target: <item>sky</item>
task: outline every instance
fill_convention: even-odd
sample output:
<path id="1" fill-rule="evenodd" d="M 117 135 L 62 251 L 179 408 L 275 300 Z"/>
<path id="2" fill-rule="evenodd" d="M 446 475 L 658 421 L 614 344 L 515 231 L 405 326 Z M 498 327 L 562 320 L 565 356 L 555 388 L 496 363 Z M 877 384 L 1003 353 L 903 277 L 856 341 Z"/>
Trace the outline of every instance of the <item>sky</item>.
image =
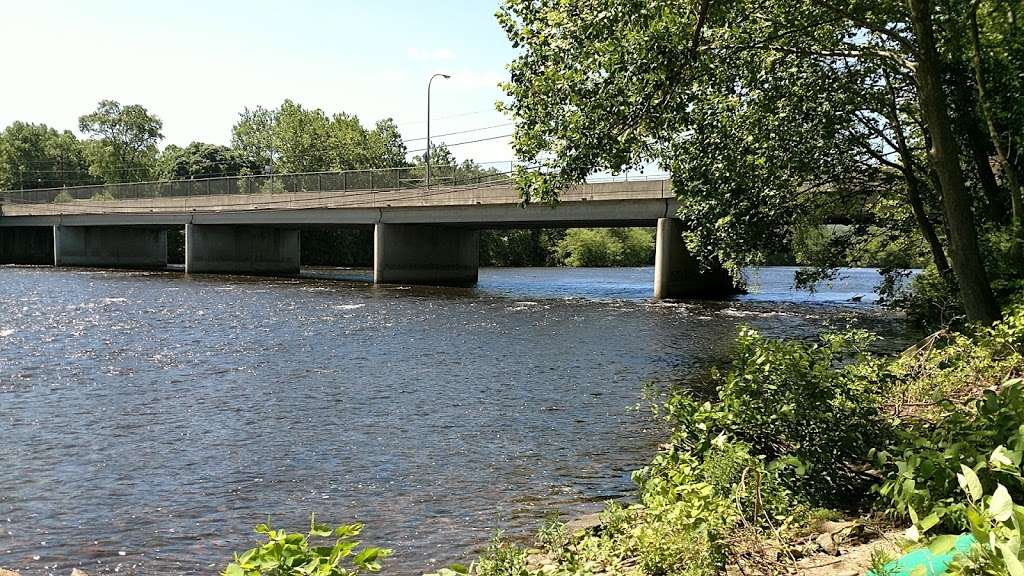
<path id="1" fill-rule="evenodd" d="M 497 84 L 509 78 L 505 67 L 515 54 L 494 16 L 498 0 L 435 0 L 427 3 L 408 0 L 296 0 L 282 1 L 194 0 L 160 1 L 88 0 L 4 0 L 0 28 L 0 51 L 3 68 L 0 95 L 0 129 L 19 119 L 77 132 L 78 117 L 93 110 L 102 98 L 142 105 L 163 120 L 165 144 L 186 145 L 193 141 L 230 144 L 231 129 L 243 107 L 276 107 L 287 97 L 307 107 L 354 114 L 368 127 L 381 118 L 393 117 L 407 141 L 409 150 L 425 147 L 427 81 L 435 71 L 452 74 L 451 80 L 435 79 L 432 94 L 432 135 L 491 127 L 495 128 L 433 139 L 450 144 L 511 134 L 510 120 L 495 110 L 495 102 L 505 96 Z M 451 147 L 458 158 L 489 162 L 508 161 L 513 157 L 508 138 Z"/>

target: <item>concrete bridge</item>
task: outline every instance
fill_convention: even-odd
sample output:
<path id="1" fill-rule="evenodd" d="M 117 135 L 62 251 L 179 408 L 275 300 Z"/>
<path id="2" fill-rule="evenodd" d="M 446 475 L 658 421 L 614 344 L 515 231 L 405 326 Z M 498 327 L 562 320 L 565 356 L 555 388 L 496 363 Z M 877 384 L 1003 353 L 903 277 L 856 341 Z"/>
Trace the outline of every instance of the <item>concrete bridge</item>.
<path id="1" fill-rule="evenodd" d="M 374 283 L 385 284 L 472 285 L 477 281 L 479 230 L 501 228 L 656 226 L 655 298 L 682 298 L 721 293 L 727 280 L 722 273 L 702 274 L 683 244 L 681 223 L 674 217 L 679 207 L 667 179 L 584 183 L 565 192 L 559 205 L 520 205 L 519 196 L 506 175 L 494 174 L 444 182 L 429 190 L 402 180 L 401 175 L 378 170 L 377 187 L 358 182 L 363 173 L 267 176 L 26 191 L 0 192 L 0 262 L 112 268 L 159 269 L 168 267 L 167 230 L 185 227 L 185 273 L 292 275 L 300 270 L 300 231 L 303 227 L 333 225 L 374 227 Z"/>

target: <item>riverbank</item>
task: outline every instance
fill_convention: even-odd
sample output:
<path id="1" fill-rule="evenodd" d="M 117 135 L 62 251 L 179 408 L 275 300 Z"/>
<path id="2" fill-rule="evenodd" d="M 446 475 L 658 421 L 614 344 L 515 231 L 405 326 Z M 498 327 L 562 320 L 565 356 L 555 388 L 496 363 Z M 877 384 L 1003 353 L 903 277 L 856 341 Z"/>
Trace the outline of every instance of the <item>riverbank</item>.
<path id="1" fill-rule="evenodd" d="M 650 465 L 634 474 L 638 489 L 636 504 L 609 504 L 598 520 L 583 527 L 552 523 L 539 530 L 534 547 L 497 539 L 471 566 L 438 571 L 441 576 L 470 572 L 479 576 L 596 574 L 681 575 L 813 573 L 823 575 L 882 573 L 903 550 L 928 545 L 934 553 L 949 551 L 955 533 L 972 533 L 978 542 L 955 568 L 957 574 L 1018 574 L 1020 518 L 1024 518 L 1024 485 L 1021 463 L 1024 450 L 1024 306 L 1008 306 L 1005 320 L 992 327 L 961 333 L 938 333 L 894 358 L 866 353 L 871 336 L 856 332 L 828 335 L 813 343 L 769 339 L 749 330 L 741 332 L 734 361 L 714 376 L 715 393 L 676 391 L 663 403 L 661 412 L 673 431 Z"/>

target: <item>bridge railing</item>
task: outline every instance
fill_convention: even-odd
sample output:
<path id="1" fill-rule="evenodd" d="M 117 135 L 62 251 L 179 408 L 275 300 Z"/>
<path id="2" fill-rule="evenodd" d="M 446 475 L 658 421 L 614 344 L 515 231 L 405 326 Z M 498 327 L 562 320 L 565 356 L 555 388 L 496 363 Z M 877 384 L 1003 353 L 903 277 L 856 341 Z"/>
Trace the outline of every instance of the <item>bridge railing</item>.
<path id="1" fill-rule="evenodd" d="M 0 202 L 30 204 L 64 203 L 78 201 L 109 201 L 202 196 L 275 194 L 285 193 L 415 189 L 426 188 L 426 175 L 424 166 L 343 171 L 237 176 L 196 179 L 126 183 L 54 188 L 0 191 Z M 513 165 L 507 162 L 481 166 L 431 166 L 431 184 L 438 187 L 469 186 L 508 181 Z"/>

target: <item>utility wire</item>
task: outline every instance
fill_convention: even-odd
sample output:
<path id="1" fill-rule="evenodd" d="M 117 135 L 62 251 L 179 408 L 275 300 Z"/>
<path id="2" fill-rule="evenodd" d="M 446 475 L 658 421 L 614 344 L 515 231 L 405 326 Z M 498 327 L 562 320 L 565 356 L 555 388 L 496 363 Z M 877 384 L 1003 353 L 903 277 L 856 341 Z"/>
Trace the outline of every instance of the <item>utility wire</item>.
<path id="1" fill-rule="evenodd" d="M 513 126 L 513 122 L 506 123 L 483 127 L 446 133 L 434 135 L 430 135 L 431 139 L 448 136 L 464 134 L 488 130 L 498 128 Z M 418 138 L 414 138 L 403 140 L 403 143 L 426 140 L 426 136 Z"/>
<path id="2" fill-rule="evenodd" d="M 432 120 L 440 120 L 465 117 L 491 112 L 499 113 L 496 109 L 492 108 L 470 112 L 438 117 L 433 117 Z M 417 121 L 412 121 L 408 122 L 396 123 L 396 126 L 407 126 L 412 125 L 425 124 L 426 120 L 419 120 Z"/>
<path id="3" fill-rule="evenodd" d="M 447 148 L 494 140 L 513 137 L 513 134 L 505 134 L 505 135 L 490 137 L 467 141 L 452 143 L 440 143 Z M 426 151 L 428 148 L 422 148 L 420 149 L 406 151 L 409 154 Z M 436 149 L 440 146 L 436 144 L 432 147 Z"/>

